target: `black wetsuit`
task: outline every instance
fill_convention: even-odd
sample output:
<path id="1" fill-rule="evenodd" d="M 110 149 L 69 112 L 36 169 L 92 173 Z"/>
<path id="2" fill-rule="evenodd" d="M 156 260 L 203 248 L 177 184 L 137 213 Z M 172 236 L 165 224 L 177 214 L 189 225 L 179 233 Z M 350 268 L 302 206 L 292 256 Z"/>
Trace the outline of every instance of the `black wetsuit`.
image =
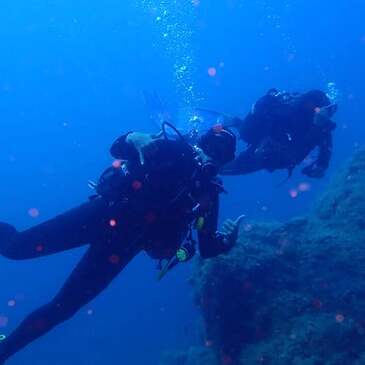
<path id="1" fill-rule="evenodd" d="M 256 103 L 252 110 L 244 120 L 236 120 L 236 124 L 242 140 L 247 143 L 247 147 L 235 160 L 224 167 L 222 174 L 233 175 L 245 174 L 265 169 L 271 172 L 280 169 L 287 169 L 291 171 L 305 159 L 314 149 L 318 148 L 318 155 L 312 166 L 325 171 L 328 167 L 332 152 L 332 132 L 336 126 L 329 118 L 319 126 L 314 123 L 316 102 L 308 103 L 306 98 L 299 94 L 280 93 L 275 90 L 271 90 Z M 330 100 L 322 93 L 315 90 L 315 96 L 321 98 L 319 107 L 330 105 Z"/>
<path id="2" fill-rule="evenodd" d="M 111 282 L 138 253 L 145 249 L 154 259 L 171 258 L 182 243 L 196 215 L 192 210 L 199 204 L 199 215 L 205 217 L 205 224 L 198 233 L 200 254 L 203 258 L 215 256 L 227 250 L 222 238 L 217 232 L 218 198 L 221 189 L 213 178 L 205 176 L 196 161 L 192 151 L 184 142 L 161 140 L 157 142 L 149 159 L 143 167 L 136 161 L 136 152 L 126 144 L 124 135 L 112 146 L 112 154 L 117 158 L 129 159 L 128 166 L 124 165 L 111 172 L 111 179 L 105 178 L 99 186 L 103 196 L 98 195 L 84 204 L 35 227 L 19 232 L 9 225 L 0 223 L 0 253 L 6 257 L 16 260 L 32 259 L 72 249 L 84 245 L 89 245 L 88 250 L 57 295 L 50 302 L 29 315 L 11 335 L 0 344 L 0 364 L 31 342 L 43 335 L 57 325 L 70 318 L 105 289 Z"/>

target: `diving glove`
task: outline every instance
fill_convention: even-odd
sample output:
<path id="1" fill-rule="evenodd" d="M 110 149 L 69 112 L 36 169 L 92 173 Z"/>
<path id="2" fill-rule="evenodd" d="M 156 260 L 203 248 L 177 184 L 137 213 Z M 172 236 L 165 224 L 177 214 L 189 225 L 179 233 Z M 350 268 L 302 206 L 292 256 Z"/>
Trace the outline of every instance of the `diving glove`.
<path id="1" fill-rule="evenodd" d="M 228 219 L 225 221 L 219 234 L 222 238 L 223 243 L 228 247 L 226 248 L 230 248 L 234 246 L 238 238 L 239 228 L 241 223 L 244 218 L 245 220 L 245 215 L 241 215 L 235 220 Z"/>

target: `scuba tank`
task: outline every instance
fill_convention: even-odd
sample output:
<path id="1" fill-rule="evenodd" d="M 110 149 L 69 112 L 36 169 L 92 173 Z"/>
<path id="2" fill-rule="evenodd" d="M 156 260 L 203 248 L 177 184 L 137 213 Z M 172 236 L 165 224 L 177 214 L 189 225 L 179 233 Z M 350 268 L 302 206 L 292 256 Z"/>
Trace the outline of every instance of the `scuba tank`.
<path id="1" fill-rule="evenodd" d="M 159 281 L 165 277 L 168 272 L 181 263 L 186 263 L 192 260 L 196 253 L 196 248 L 197 242 L 193 239 L 192 234 L 191 229 L 187 238 L 181 247 L 176 251 L 175 255 L 171 258 L 163 265 L 160 260 L 158 268 L 160 270 L 158 276 Z"/>
<path id="2" fill-rule="evenodd" d="M 197 250 L 197 242 L 194 238 L 193 232 L 193 228 L 198 231 L 202 230 L 205 224 L 205 220 L 204 215 L 201 214 L 201 207 L 198 203 L 194 208 L 192 212 L 194 216 L 194 220 L 192 224 L 190 224 L 189 230 L 184 242 L 177 250 L 174 255 L 163 264 L 163 260 L 160 260 L 157 269 L 159 270 L 158 277 L 158 281 L 162 280 L 171 270 L 181 263 L 186 263 L 190 261 L 195 257 Z"/>

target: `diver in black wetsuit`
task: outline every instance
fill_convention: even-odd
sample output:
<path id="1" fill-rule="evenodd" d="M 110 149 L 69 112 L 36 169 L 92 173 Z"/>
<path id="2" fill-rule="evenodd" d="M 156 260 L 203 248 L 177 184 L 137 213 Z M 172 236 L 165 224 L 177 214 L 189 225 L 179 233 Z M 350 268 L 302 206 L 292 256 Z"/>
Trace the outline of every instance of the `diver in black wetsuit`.
<path id="1" fill-rule="evenodd" d="M 267 170 L 271 172 L 280 169 L 287 169 L 290 175 L 294 168 L 301 163 L 317 147 L 319 151 L 318 158 L 302 170 L 303 174 L 313 178 L 322 178 L 329 165 L 332 152 L 332 133 L 337 126 L 331 119 L 337 109 L 337 105 L 332 103 L 323 91 L 313 90 L 303 94 L 282 92 L 272 89 L 253 106 L 252 110 L 244 120 L 234 119 L 233 124 L 237 128 L 242 140 L 247 143 L 247 148 L 232 162 L 223 167 L 221 172 L 225 175 L 235 175 L 246 174 L 261 170 Z"/>
<path id="2" fill-rule="evenodd" d="M 165 132 L 163 137 L 137 133 L 130 133 L 119 138 L 111 148 L 112 157 L 124 161 L 105 171 L 96 187 L 97 194 L 84 204 L 41 224 L 22 232 L 4 223 L 0 224 L 0 254 L 14 260 L 32 259 L 72 249 L 84 245 L 89 245 L 88 250 L 55 298 L 28 316 L 6 340 L 0 343 L 0 364 L 30 343 L 61 323 L 69 319 L 104 290 L 134 257 L 143 250 L 156 259 L 167 262 L 160 272 L 164 274 L 177 263 L 190 259 L 195 252 L 192 228 L 197 230 L 200 255 L 206 259 L 228 251 L 236 241 L 239 221 L 226 221 L 221 232 L 217 232 L 218 205 L 219 194 L 224 190 L 216 176 L 219 167 L 233 159 L 236 145 L 235 137 L 228 129 L 217 131 L 211 130 L 201 137 L 197 148 L 186 143 L 181 135 L 173 139 Z"/>

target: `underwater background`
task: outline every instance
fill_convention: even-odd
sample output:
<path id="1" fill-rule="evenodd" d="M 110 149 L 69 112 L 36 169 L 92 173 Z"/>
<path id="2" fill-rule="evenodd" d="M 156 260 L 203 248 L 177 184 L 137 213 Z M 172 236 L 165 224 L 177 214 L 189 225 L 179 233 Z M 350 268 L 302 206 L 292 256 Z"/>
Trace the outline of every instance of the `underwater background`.
<path id="1" fill-rule="evenodd" d="M 359 0 L 306 0 L 179 0 L 89 1 L 3 0 L 0 5 L 0 160 L 1 166 L 0 219 L 23 229 L 49 218 L 86 200 L 92 193 L 87 187 L 88 180 L 97 178 L 102 170 L 110 163 L 109 146 L 116 137 L 128 130 L 157 131 L 152 109 L 144 101 L 143 92 L 159 94 L 172 118 L 179 127 L 187 127 L 188 110 L 199 106 L 244 117 L 257 98 L 273 87 L 294 91 L 335 88 L 339 104 L 333 161 L 328 176 L 320 181 L 310 181 L 297 173 L 284 185 L 277 187 L 286 177 L 285 173 L 263 173 L 224 179 L 229 194 L 222 198 L 221 220 L 244 213 L 251 219 L 282 221 L 307 212 L 335 172 L 363 143 L 365 132 L 363 123 L 365 44 L 365 4 Z M 156 278 L 156 263 L 142 254 L 129 265 L 108 289 L 74 318 L 33 344 L 10 360 L 9 364 L 118 364 L 156 365 L 164 351 L 183 350 L 202 341 L 199 311 L 194 305 L 189 281 L 191 265 L 179 267 L 158 284 Z M 85 250 L 84 248 L 29 262 L 11 262 L 0 258 L 0 333 L 8 334 L 29 311 L 48 301 L 58 290 Z"/>

